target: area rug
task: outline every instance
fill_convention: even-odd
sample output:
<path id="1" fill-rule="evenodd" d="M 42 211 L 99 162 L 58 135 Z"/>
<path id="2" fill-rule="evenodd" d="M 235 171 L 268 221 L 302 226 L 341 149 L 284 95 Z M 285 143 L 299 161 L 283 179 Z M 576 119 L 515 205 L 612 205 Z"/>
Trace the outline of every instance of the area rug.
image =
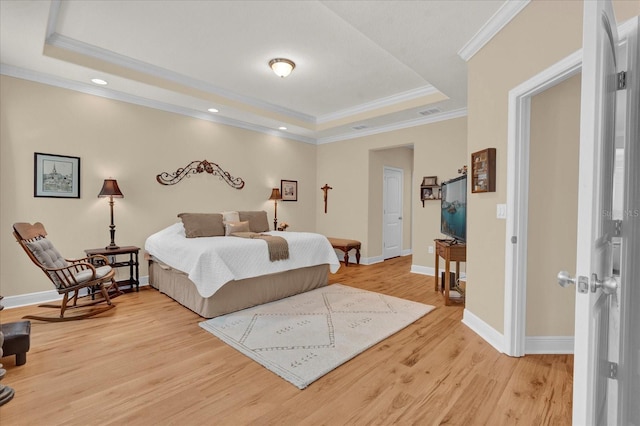
<path id="1" fill-rule="evenodd" d="M 432 306 L 338 284 L 334 284 L 291 297 L 211 319 L 198 324 L 203 328 L 242 353 L 301 389 L 372 346 L 397 332 L 433 310 Z"/>

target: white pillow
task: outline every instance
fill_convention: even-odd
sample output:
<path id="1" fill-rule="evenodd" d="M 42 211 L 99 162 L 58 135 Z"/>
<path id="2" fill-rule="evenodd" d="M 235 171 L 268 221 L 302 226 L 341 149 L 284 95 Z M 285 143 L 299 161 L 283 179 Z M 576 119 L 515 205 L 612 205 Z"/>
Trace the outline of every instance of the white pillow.
<path id="1" fill-rule="evenodd" d="M 224 211 L 226 212 L 221 212 L 221 213 L 223 217 L 223 222 L 239 222 L 240 220 L 238 211 Z"/>

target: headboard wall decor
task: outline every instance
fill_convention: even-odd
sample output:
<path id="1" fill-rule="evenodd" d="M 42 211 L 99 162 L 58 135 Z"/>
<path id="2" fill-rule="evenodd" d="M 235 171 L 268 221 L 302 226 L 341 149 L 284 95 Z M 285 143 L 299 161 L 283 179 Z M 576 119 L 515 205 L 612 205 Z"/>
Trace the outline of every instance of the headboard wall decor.
<path id="1" fill-rule="evenodd" d="M 190 175 L 205 172 L 219 177 L 232 187 L 236 189 L 242 189 L 246 183 L 240 178 L 235 178 L 226 171 L 221 168 L 218 164 L 210 162 L 206 160 L 201 161 L 197 161 L 193 161 L 183 168 L 179 168 L 175 173 L 162 172 L 156 176 L 156 180 L 163 185 L 173 185 L 178 183 L 185 177 L 190 177 Z"/>

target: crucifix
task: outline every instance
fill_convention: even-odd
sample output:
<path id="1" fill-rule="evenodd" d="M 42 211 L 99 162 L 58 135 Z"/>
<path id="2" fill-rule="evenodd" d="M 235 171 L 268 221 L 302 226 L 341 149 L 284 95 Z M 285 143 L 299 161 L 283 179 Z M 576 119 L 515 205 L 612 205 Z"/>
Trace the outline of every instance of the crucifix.
<path id="1" fill-rule="evenodd" d="M 324 193 L 324 212 L 326 215 L 327 211 L 327 202 L 328 190 L 332 189 L 333 188 L 327 185 L 329 184 L 325 184 L 324 186 L 320 188 Z"/>

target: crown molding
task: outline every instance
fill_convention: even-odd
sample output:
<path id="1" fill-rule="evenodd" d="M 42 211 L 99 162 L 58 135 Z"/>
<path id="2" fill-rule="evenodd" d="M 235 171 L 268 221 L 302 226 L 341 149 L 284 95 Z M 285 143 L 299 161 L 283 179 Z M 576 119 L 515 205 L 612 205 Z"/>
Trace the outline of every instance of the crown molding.
<path id="1" fill-rule="evenodd" d="M 256 132 L 290 139 L 310 144 L 317 144 L 315 139 L 278 130 L 217 115 L 209 114 L 201 111 L 148 99 L 103 87 L 94 86 L 90 84 L 73 81 L 50 75 L 5 64 L 0 64 L 0 74 L 12 77 L 35 82 L 92 95 L 164 111 L 226 125 Z"/>
<path id="2" fill-rule="evenodd" d="M 464 61 L 468 61 L 504 27 L 528 5 L 531 0 L 507 0 L 500 8 L 458 52 L 458 54 Z"/>
<path id="3" fill-rule="evenodd" d="M 321 124 L 348 117 L 373 110 L 391 106 L 425 96 L 440 93 L 434 86 L 430 85 L 407 91 L 358 105 L 331 113 L 319 116 L 317 119 L 317 124 Z"/>
<path id="4" fill-rule="evenodd" d="M 316 142 L 319 145 L 353 139 L 376 134 L 384 133 L 392 131 L 434 123 L 467 116 L 467 108 L 462 108 L 456 110 L 448 111 L 428 116 L 400 122 L 356 132 L 348 133 L 336 136 L 322 138 L 318 138 Z"/>

